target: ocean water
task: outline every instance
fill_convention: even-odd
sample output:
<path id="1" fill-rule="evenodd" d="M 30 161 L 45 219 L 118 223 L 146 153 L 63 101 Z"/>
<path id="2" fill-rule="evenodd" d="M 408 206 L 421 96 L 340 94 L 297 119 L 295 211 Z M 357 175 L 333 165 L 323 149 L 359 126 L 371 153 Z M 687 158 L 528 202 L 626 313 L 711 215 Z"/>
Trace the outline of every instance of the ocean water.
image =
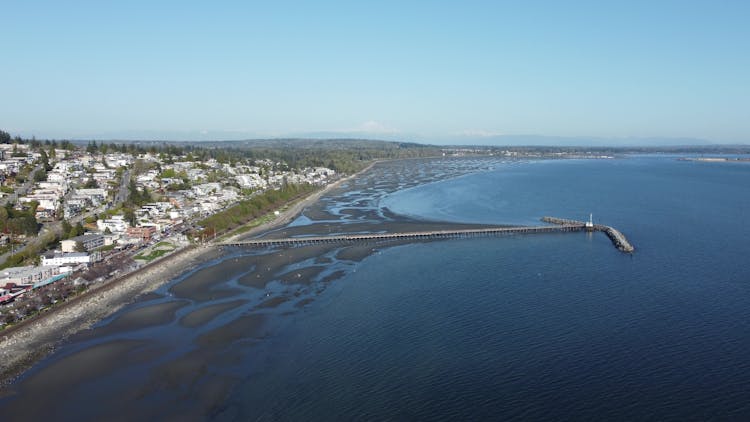
<path id="1" fill-rule="evenodd" d="M 282 306 L 263 320 L 270 328 L 264 335 L 250 334 L 252 324 L 238 325 L 229 340 L 193 342 L 192 331 L 170 320 L 113 334 L 106 321 L 89 337 L 71 342 L 19 381 L 19 394 L 0 403 L 14 415 L 24 415 L 18 403 L 33 402 L 27 396 L 45 389 L 37 385 L 56 373 L 65 374 L 58 363 L 72 357 L 97 357 L 104 347 L 117 350 L 118 362 L 98 363 L 117 370 L 95 372 L 82 364 L 80 380 L 71 381 L 70 391 L 54 390 L 56 398 L 46 398 L 57 417 L 93 420 L 144 417 L 164 419 L 261 420 L 746 420 L 750 418 L 750 275 L 749 265 L 750 165 L 739 163 L 706 163 L 679 161 L 669 156 L 641 156 L 621 159 L 482 163 L 473 171 L 462 170 L 452 177 L 425 184 L 407 184 L 365 201 L 360 193 L 350 195 L 369 210 L 384 210 L 416 219 L 487 224 L 537 224 L 543 215 L 593 220 L 619 228 L 637 248 L 633 256 L 618 252 L 603 234 L 573 233 L 445 240 L 376 248 L 363 260 L 346 261 L 331 253 L 317 261 L 343 272 L 335 281 L 312 283 L 316 298 L 300 307 Z M 274 281 L 263 290 L 244 287 L 235 282 L 244 269 L 242 255 L 209 266 L 213 278 L 225 278 L 230 288 L 221 301 L 248 300 L 290 287 Z M 201 297 L 179 298 L 167 295 L 157 303 L 182 309 L 206 305 Z M 191 348 L 211 350 L 214 362 L 201 362 L 189 377 Z M 239 319 L 248 312 L 239 307 L 228 310 L 222 323 Z M 329 202 L 338 210 L 347 209 L 345 199 Z M 314 219 L 303 217 L 294 226 L 314 224 Z M 170 371 L 154 371 L 166 363 Z"/>
<path id="2" fill-rule="evenodd" d="M 396 192 L 381 201 L 395 213 L 430 219 L 482 223 L 534 224 L 544 215 L 584 219 L 592 212 L 597 221 L 620 228 L 638 248 L 632 257 L 618 252 L 603 234 L 569 234 L 454 240 L 393 247 L 367 259 L 342 281 L 326 303 L 311 308 L 275 340 L 261 372 L 243 382 L 227 403 L 224 417 L 272 419 L 426 419 L 675 420 L 750 419 L 750 270 L 747 265 L 750 203 L 750 166 L 742 164 L 713 164 L 675 161 L 672 157 L 636 157 L 619 160 L 533 162 L 510 165 Z"/>

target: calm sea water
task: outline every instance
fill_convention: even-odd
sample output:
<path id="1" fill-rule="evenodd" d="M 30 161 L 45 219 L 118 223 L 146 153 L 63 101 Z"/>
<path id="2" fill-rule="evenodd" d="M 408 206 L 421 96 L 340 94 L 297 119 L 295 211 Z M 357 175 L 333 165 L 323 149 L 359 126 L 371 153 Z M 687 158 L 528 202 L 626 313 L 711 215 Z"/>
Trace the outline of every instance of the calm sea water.
<path id="1" fill-rule="evenodd" d="M 750 420 L 750 270 L 748 266 L 750 227 L 750 164 L 680 162 L 671 157 L 644 157 L 609 160 L 502 163 L 489 170 L 393 192 L 372 205 L 422 219 L 478 223 L 535 224 L 544 215 L 583 219 L 593 212 L 595 221 L 614 226 L 626 234 L 637 249 L 632 257 L 618 252 L 603 234 L 576 233 L 437 241 L 385 248 L 356 264 L 301 311 L 284 316 L 272 335 L 235 357 L 232 389 L 207 415 L 214 420 L 475 420 L 487 419 L 562 420 Z M 103 390 L 115 395 L 137 389 L 140 360 L 129 358 L 131 376 L 119 376 L 116 389 L 108 379 L 98 379 L 65 403 L 71 412 L 88 407 L 87 415 L 108 415 L 97 403 L 114 403 L 114 399 L 98 400 Z M 143 397 L 131 394 L 126 409 L 157 405 L 164 392 Z M 151 336 L 178 340 L 188 331 L 168 325 L 145 333 Z M 184 391 L 184 410 L 202 399 Z M 158 413 L 160 418 L 173 415 L 166 407 Z"/>
<path id="2" fill-rule="evenodd" d="M 367 260 L 337 286 L 336 293 L 298 319 L 275 341 L 259 374 L 245 381 L 227 404 L 226 416 L 292 419 L 533 419 L 661 420 L 750 419 L 750 270 L 747 265 L 750 209 L 750 165 L 680 162 L 670 158 L 638 157 L 611 161 L 553 161 L 516 164 L 397 192 L 382 202 L 397 213 L 449 221 L 535 224 L 543 214 L 585 219 L 591 211 L 598 221 L 620 228 L 638 248 L 632 257 L 616 251 L 603 234 L 572 234 L 446 241 L 391 248 Z"/>

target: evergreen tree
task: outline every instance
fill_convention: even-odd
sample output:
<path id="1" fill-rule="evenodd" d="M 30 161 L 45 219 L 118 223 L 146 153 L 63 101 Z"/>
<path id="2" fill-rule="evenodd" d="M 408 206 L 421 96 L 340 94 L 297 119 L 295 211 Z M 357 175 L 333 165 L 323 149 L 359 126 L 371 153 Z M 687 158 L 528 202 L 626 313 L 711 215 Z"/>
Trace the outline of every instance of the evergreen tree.
<path id="1" fill-rule="evenodd" d="M 68 238 L 70 233 L 71 233 L 72 226 L 67 220 L 63 220 L 61 224 L 63 236 L 65 236 L 64 239 Z"/>
<path id="2" fill-rule="evenodd" d="M 44 170 L 48 172 L 48 171 L 52 170 L 52 166 L 50 165 L 49 158 L 45 150 L 41 148 L 40 153 L 40 160 Z"/>
<path id="3" fill-rule="evenodd" d="M 74 227 L 76 234 L 76 236 L 79 236 L 84 234 L 85 233 L 85 229 L 80 221 L 76 223 L 76 224 Z"/>
<path id="4" fill-rule="evenodd" d="M 11 135 L 7 132 L 0 130 L 0 143 L 4 144 L 8 144 L 11 143 Z"/>

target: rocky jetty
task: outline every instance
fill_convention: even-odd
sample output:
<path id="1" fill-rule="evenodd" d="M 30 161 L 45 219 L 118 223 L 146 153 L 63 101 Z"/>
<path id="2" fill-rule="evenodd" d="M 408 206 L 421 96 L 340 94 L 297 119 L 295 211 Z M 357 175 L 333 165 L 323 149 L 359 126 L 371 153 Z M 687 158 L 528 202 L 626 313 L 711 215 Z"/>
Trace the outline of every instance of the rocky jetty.
<path id="1" fill-rule="evenodd" d="M 576 220 L 545 216 L 541 220 L 544 222 L 557 225 L 568 226 L 584 226 L 593 231 L 597 231 L 604 232 L 610 239 L 615 247 L 619 250 L 625 253 L 633 253 L 635 249 L 623 234 L 618 230 L 610 226 L 598 224 L 595 224 L 587 226 L 586 222 Z"/>

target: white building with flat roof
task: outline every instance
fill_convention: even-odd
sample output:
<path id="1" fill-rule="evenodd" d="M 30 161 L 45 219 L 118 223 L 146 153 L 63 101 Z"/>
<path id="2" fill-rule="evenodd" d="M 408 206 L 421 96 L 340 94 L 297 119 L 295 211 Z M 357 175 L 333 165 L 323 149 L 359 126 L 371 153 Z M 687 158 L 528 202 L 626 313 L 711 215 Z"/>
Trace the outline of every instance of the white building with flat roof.
<path id="1" fill-rule="evenodd" d="M 101 219 L 97 220 L 97 226 L 100 231 L 104 232 L 108 228 L 113 233 L 124 233 L 129 226 L 123 215 L 115 215 L 108 219 L 103 220 Z"/>
<path id="2" fill-rule="evenodd" d="M 18 285 L 27 285 L 36 283 L 58 274 L 58 266 L 25 266 L 23 267 L 13 267 L 4 269 L 0 271 L 0 285 L 4 286 L 9 283 L 12 283 Z"/>
<path id="3" fill-rule="evenodd" d="M 97 248 L 105 245 L 105 236 L 100 234 L 94 234 L 90 233 L 60 241 L 62 252 L 76 252 L 76 246 L 79 241 L 87 252 Z"/>
<path id="4" fill-rule="evenodd" d="M 82 264 L 89 264 L 96 261 L 100 255 L 96 253 L 91 254 L 84 252 L 76 252 L 64 253 L 56 252 L 47 256 L 42 256 L 42 266 L 54 266 L 58 267 L 63 266 L 70 266 Z"/>

